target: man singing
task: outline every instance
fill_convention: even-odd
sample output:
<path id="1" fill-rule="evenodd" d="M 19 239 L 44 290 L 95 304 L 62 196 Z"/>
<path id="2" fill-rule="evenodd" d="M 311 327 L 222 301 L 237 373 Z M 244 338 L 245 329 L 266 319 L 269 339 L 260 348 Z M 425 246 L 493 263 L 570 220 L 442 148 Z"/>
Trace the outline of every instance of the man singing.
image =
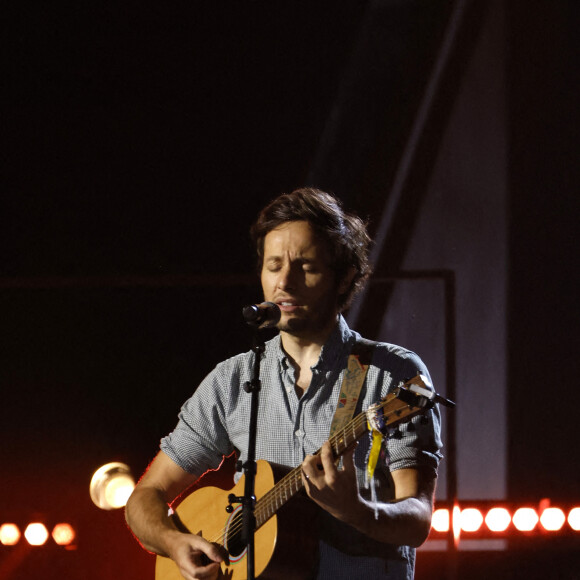
<path id="1" fill-rule="evenodd" d="M 363 221 L 343 210 L 337 198 L 316 189 L 304 188 L 278 197 L 262 210 L 251 231 L 256 246 L 264 300 L 277 304 L 282 314 L 277 326 L 279 333 L 266 343 L 261 362 L 261 384 L 256 458 L 291 467 L 301 466 L 301 477 L 307 494 L 321 509 L 317 523 L 302 532 L 317 535 L 318 557 L 303 578 L 330 579 L 413 579 L 416 547 L 423 543 L 429 533 L 438 463 L 441 457 L 440 420 L 437 407 L 401 426 L 395 435 L 375 443 L 371 437 L 362 437 L 358 445 L 347 452 L 338 465 L 328 441 L 350 354 L 363 342 L 370 351 L 370 362 L 354 414 L 360 413 L 417 373 L 430 377 L 421 359 L 411 351 L 388 343 L 370 343 L 348 328 L 342 314 L 369 276 L 368 254 L 369 238 Z M 186 580 L 219 579 L 222 565 L 228 556 L 224 548 L 200 536 L 182 532 L 168 514 L 169 504 L 208 469 L 214 469 L 235 450 L 242 463 L 247 459 L 250 395 L 242 388 L 252 377 L 254 352 L 246 352 L 218 364 L 183 405 L 175 430 L 161 441 L 161 449 L 132 494 L 125 510 L 128 524 L 146 549 L 172 559 Z M 371 478 L 367 468 L 371 454 L 377 463 Z M 204 528 L 204 513 L 199 513 L 194 529 Z"/>

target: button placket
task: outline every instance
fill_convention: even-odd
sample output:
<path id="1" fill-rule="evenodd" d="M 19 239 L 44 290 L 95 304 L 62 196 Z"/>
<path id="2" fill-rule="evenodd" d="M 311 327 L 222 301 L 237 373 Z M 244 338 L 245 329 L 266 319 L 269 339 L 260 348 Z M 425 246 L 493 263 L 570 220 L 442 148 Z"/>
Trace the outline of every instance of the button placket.
<path id="1" fill-rule="evenodd" d="M 304 416 L 305 398 L 303 397 L 299 400 L 296 417 L 294 435 L 294 450 L 296 463 L 302 462 L 305 457 L 304 446 L 304 439 L 305 435 L 304 426 Z"/>

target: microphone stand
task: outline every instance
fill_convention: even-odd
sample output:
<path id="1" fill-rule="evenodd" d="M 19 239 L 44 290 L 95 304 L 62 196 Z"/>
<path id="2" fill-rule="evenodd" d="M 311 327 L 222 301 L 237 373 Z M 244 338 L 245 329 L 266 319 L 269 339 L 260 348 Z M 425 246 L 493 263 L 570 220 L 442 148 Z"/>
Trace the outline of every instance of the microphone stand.
<path id="1" fill-rule="evenodd" d="M 265 349 L 265 344 L 259 333 L 259 328 L 254 328 L 251 350 L 254 352 L 254 361 L 251 380 L 245 383 L 244 390 L 251 395 L 251 404 L 247 461 L 243 465 L 245 480 L 244 497 L 237 497 L 232 494 L 228 497 L 231 507 L 232 503 L 237 502 L 242 504 L 242 542 L 247 546 L 247 580 L 255 580 L 255 552 L 254 548 L 255 530 L 255 520 L 254 509 L 256 500 L 255 493 L 255 482 L 257 467 L 255 456 L 257 432 L 257 422 L 259 403 L 259 393 L 261 389 L 261 383 L 259 378 L 260 370 L 261 356 Z"/>
<path id="2" fill-rule="evenodd" d="M 229 505 L 226 511 L 233 511 L 232 503 L 242 503 L 242 531 L 241 538 L 247 549 L 247 580 L 255 580 L 255 557 L 254 542 L 256 525 L 254 511 L 256 501 L 255 492 L 255 482 L 257 470 L 256 457 L 257 424 L 259 404 L 259 393 L 261 389 L 260 374 L 261 356 L 265 349 L 265 343 L 260 333 L 261 329 L 270 328 L 276 325 L 280 319 L 281 313 L 279 308 L 276 304 L 269 302 L 264 302 L 260 304 L 248 306 L 243 309 L 242 313 L 245 320 L 253 329 L 252 348 L 254 359 L 251 380 L 244 384 L 244 390 L 251 395 L 251 404 L 247 461 L 242 465 L 245 478 L 244 491 L 244 497 L 237 497 L 232 494 L 229 495 Z"/>

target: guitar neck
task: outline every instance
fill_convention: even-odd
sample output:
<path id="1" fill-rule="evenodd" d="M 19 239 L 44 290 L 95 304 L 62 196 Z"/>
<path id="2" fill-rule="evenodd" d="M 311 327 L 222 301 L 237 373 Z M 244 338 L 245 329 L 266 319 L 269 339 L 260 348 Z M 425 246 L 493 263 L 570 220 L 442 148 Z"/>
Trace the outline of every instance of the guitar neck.
<path id="1" fill-rule="evenodd" d="M 369 415 L 376 417 L 379 413 L 381 426 L 376 428 L 385 433 L 388 428 L 408 420 L 432 406 L 432 399 L 412 392 L 406 387 L 411 383 L 424 384 L 416 377 L 390 393 L 379 403 L 373 406 L 366 412 L 361 413 L 351 420 L 333 436 L 329 440 L 335 460 L 340 457 L 359 439 L 369 430 L 368 421 Z M 291 471 L 260 499 L 255 504 L 256 530 L 269 519 L 303 487 L 301 471 L 301 465 Z M 321 453 L 319 449 L 314 455 Z"/>

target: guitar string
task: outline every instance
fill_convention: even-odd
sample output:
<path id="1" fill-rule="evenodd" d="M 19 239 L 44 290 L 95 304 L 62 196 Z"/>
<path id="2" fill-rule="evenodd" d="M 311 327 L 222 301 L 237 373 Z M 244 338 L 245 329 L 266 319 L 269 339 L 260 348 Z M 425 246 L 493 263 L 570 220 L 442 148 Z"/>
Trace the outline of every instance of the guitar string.
<path id="1" fill-rule="evenodd" d="M 261 516 L 267 515 L 261 524 L 256 526 L 256 530 L 271 517 L 275 512 L 298 492 L 303 486 L 301 475 L 301 466 L 297 466 L 285 476 L 256 503 L 254 515 L 257 523 Z M 367 412 L 363 412 L 351 420 L 342 430 L 342 440 L 348 439 L 346 431 L 352 429 L 355 436 L 344 448 L 346 448 L 364 434 L 367 429 Z M 387 426 L 391 426 L 394 422 L 389 420 L 394 414 L 401 420 L 409 415 L 400 416 L 405 408 L 410 409 L 419 408 L 406 403 L 395 397 L 377 404 L 373 409 L 377 410 L 398 401 L 403 404 L 399 407 L 388 411 L 384 416 Z M 243 524 L 241 516 L 230 526 L 224 527 L 215 538 L 209 541 L 216 544 L 225 545 L 223 539 L 227 531 L 228 535 L 237 534 L 241 529 Z M 279 489 L 290 487 L 290 492 L 295 487 L 294 492 L 268 515 L 274 503 L 275 496 L 279 494 Z M 336 446 L 341 438 L 340 432 L 329 439 L 331 446 L 339 452 Z M 363 427 L 357 437 L 356 432 Z M 313 454 L 318 456 L 320 449 Z"/>

